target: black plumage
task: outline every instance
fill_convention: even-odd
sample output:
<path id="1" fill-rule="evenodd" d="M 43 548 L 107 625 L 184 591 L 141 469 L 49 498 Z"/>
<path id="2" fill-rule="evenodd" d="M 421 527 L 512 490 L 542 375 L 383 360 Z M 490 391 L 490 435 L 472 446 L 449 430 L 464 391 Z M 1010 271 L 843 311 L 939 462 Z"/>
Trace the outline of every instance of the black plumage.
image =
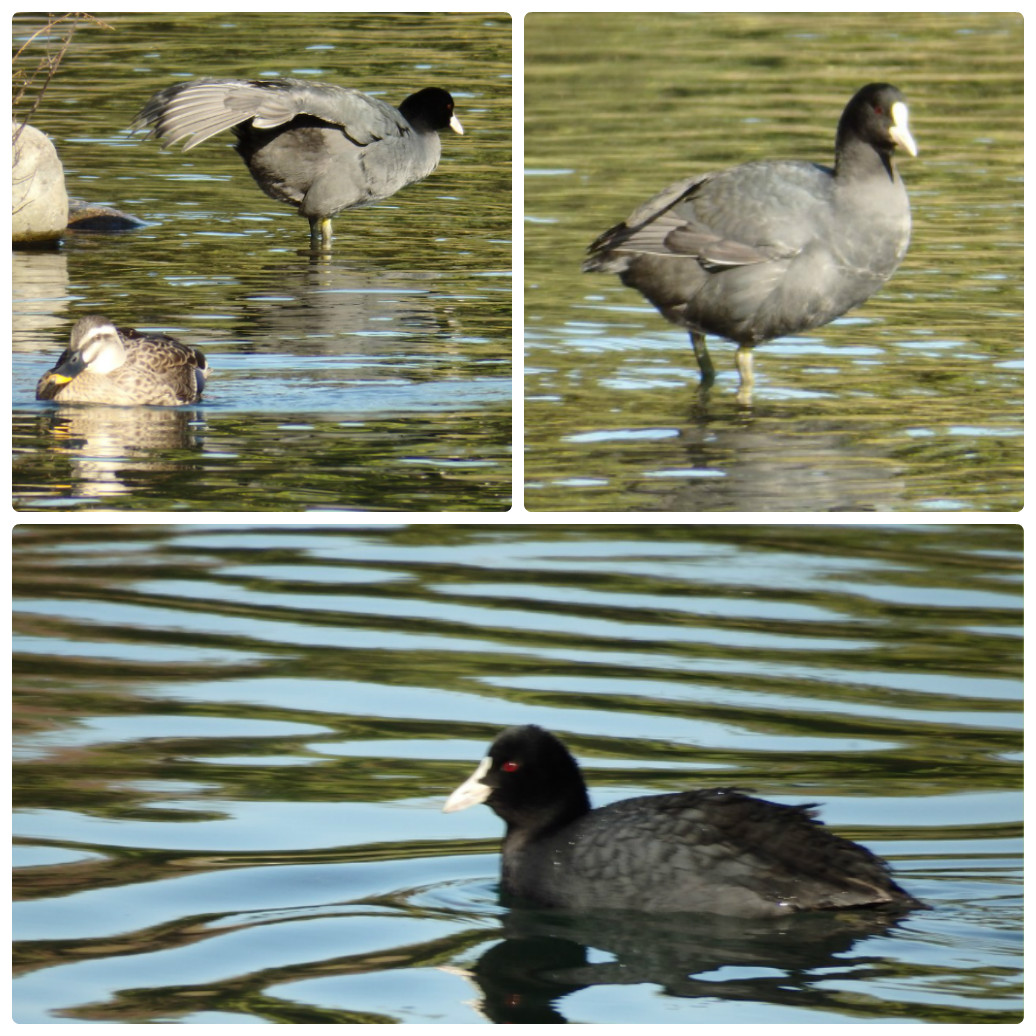
<path id="1" fill-rule="evenodd" d="M 875 907 L 903 910 L 921 905 L 892 879 L 887 864 L 862 846 L 834 834 L 815 818 L 812 805 L 790 806 L 759 799 L 732 788 L 715 788 L 634 798 L 591 810 L 583 777 L 573 757 L 554 735 L 534 725 L 506 729 L 494 742 L 476 772 L 449 797 L 443 811 L 451 812 L 485 801 L 508 826 L 502 847 L 501 891 L 509 900 L 572 910 L 629 909 L 655 913 L 681 911 L 748 917 L 775 917 L 799 911 Z"/>

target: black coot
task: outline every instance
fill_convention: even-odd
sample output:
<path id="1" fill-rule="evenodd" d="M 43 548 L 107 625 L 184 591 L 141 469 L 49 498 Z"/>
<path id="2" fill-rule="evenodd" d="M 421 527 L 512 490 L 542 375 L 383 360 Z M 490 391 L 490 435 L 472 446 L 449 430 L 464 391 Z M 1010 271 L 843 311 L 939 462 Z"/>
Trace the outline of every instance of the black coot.
<path id="1" fill-rule="evenodd" d="M 902 910 L 922 905 L 892 881 L 887 864 L 860 845 L 834 835 L 814 817 L 811 806 L 788 806 L 754 798 L 732 788 L 716 788 L 628 799 L 592 811 L 578 764 L 558 739 L 538 726 L 521 726 L 503 731 L 473 775 L 450 795 L 443 810 L 450 813 L 484 801 L 508 824 L 502 850 L 501 890 L 505 896 L 535 904 L 572 910 L 625 909 L 653 912 L 689 911 L 745 917 L 773 917 L 804 910 L 879 907 Z"/>
<path id="2" fill-rule="evenodd" d="M 153 135 L 170 144 L 188 136 L 184 151 L 229 128 L 237 138 L 236 148 L 259 186 L 272 198 L 295 206 L 310 221 L 312 241 L 327 247 L 331 239 L 331 217 L 343 210 L 376 203 L 430 174 L 438 164 L 442 147 L 438 131 L 447 128 L 463 134 L 450 93 L 438 88 L 425 88 L 406 98 L 398 108 L 357 90 L 293 79 L 244 80 L 204 79 L 171 85 L 153 96 L 135 120 L 134 127 L 151 126 Z"/>
<path id="3" fill-rule="evenodd" d="M 671 186 L 639 207 L 627 220 L 604 233 L 590 247 L 583 271 L 617 272 L 624 283 L 639 290 L 669 320 L 688 329 L 705 387 L 715 379 L 705 340 L 709 333 L 736 341 L 742 395 L 751 394 L 753 346 L 769 340 L 823 325 L 868 299 L 891 276 L 907 250 L 910 233 L 909 201 L 891 156 L 897 144 L 914 156 L 918 151 L 909 131 L 907 105 L 901 92 L 889 84 L 871 84 L 858 91 L 845 108 L 837 127 L 834 169 L 804 161 L 759 161 L 687 179 Z"/>

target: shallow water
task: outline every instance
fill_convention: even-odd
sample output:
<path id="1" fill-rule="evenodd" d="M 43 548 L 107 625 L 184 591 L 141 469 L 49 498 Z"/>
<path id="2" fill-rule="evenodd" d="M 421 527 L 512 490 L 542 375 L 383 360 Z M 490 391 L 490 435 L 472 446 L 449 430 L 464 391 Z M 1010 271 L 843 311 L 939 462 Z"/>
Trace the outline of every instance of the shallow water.
<path id="1" fill-rule="evenodd" d="M 22 509 L 251 510 L 324 508 L 434 511 L 507 509 L 510 497 L 511 303 L 511 24 L 507 15 L 129 14 L 106 18 L 114 31 L 79 31 L 32 122 L 51 136 L 63 161 L 69 194 L 117 207 L 147 221 L 146 227 L 122 235 L 70 234 L 58 251 L 14 253 L 14 502 Z M 334 252 L 311 255 L 306 220 L 259 191 L 224 133 L 185 153 L 126 130 L 151 93 L 179 77 L 290 75 L 358 87 L 397 102 L 418 87 L 439 82 L 452 91 L 466 134 L 445 133 L 439 170 L 380 205 L 336 217 Z M 172 334 L 204 350 L 214 371 L 200 408 L 173 412 L 37 404 L 35 383 L 67 344 L 70 327 L 80 315 L 100 312 L 120 324 Z M 16 35 L 37 20 L 16 18 Z"/>
<path id="2" fill-rule="evenodd" d="M 662 1022 L 1019 1021 L 1021 1010 L 1021 532 L 1012 526 L 821 527 L 149 526 L 21 525 L 14 550 L 15 1021 L 222 1022 Z M 784 802 L 819 801 L 826 822 L 890 859 L 900 882 L 932 907 L 890 924 L 859 916 L 800 918 L 779 926 L 555 915 L 502 910 L 495 893 L 501 823 L 487 808 L 442 816 L 440 806 L 504 725 L 535 721 L 561 734 L 583 763 L 595 803 L 695 786 L 734 784 Z"/>
<path id="3" fill-rule="evenodd" d="M 525 184 L 527 507 L 539 511 L 1017 510 L 1022 500 L 1022 18 L 1018 15 L 868 14 L 532 14 L 526 21 Z M 692 175 L 758 158 L 797 157 L 830 163 L 837 117 L 858 86 L 883 79 L 906 93 L 920 156 L 898 160 L 911 200 L 914 232 L 907 257 L 890 282 L 861 308 L 820 329 L 761 346 L 756 350 L 756 390 L 750 406 L 737 402 L 732 344 L 710 339 L 719 379 L 705 399 L 699 396 L 697 368 L 685 332 L 665 322 L 643 298 L 612 275 L 579 273 L 588 243 L 668 184 Z"/>

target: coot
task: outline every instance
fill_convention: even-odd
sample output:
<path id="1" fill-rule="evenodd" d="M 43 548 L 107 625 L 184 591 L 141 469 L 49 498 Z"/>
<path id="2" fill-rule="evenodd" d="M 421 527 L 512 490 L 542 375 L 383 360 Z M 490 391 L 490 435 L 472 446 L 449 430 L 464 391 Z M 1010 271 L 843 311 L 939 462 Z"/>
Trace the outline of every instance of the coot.
<path id="1" fill-rule="evenodd" d="M 812 805 L 789 806 L 758 799 L 728 787 L 633 798 L 592 810 L 579 766 L 557 737 L 537 726 L 519 726 L 501 732 L 472 776 L 449 796 L 443 812 L 457 811 L 485 801 L 508 825 L 502 849 L 501 891 L 509 900 L 572 910 L 627 909 L 651 912 L 688 911 L 744 917 L 774 917 L 805 910 L 875 907 L 903 910 L 922 905 L 892 880 L 887 864 L 860 845 L 835 835 L 815 818 Z"/>
<path id="2" fill-rule="evenodd" d="M 760 161 L 686 179 L 665 189 L 594 241 L 582 269 L 618 273 L 623 283 L 639 290 L 670 321 L 688 329 L 705 387 L 715 376 L 704 336 L 711 333 L 737 342 L 736 359 L 743 395 L 751 393 L 753 346 L 779 337 L 824 325 L 867 300 L 894 272 L 906 252 L 911 229 L 908 197 L 891 155 L 898 144 L 913 156 L 918 152 L 908 127 L 908 109 L 901 91 L 886 83 L 874 83 L 861 88 L 848 103 L 837 126 L 834 168 L 803 161 Z"/>
<path id="3" fill-rule="evenodd" d="M 99 403 L 113 405 L 178 405 L 197 402 L 200 398 L 209 370 L 204 354 L 172 337 L 157 333 L 147 334 L 128 328 L 118 328 L 103 316 L 91 315 L 79 319 L 72 329 L 70 347 L 63 352 L 55 366 L 44 374 L 37 385 L 36 399 L 65 403 Z"/>
<path id="4" fill-rule="evenodd" d="M 312 242 L 326 248 L 332 239 L 331 218 L 342 210 L 369 205 L 388 198 L 407 185 L 427 177 L 439 163 L 441 144 L 438 131 L 447 128 L 463 134 L 450 93 L 437 87 L 425 88 L 407 97 L 398 108 L 354 89 L 287 78 L 257 80 L 205 79 L 175 84 L 154 94 L 137 117 L 133 127 L 152 126 L 151 135 L 171 144 L 187 136 L 186 151 L 221 131 L 231 129 L 237 139 L 236 148 L 260 188 L 273 199 L 293 205 L 310 221 Z"/>

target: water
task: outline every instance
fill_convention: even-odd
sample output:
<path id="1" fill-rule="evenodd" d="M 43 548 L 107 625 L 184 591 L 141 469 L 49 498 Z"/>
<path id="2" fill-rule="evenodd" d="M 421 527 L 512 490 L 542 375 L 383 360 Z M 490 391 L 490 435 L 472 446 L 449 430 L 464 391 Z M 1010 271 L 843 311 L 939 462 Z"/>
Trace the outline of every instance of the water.
<path id="1" fill-rule="evenodd" d="M 1022 492 L 1022 18 L 1016 14 L 860 14 L 532 14 L 526 21 L 525 175 L 527 506 L 536 511 L 1018 510 Z M 697 394 L 698 372 L 686 333 L 666 323 L 643 298 L 612 275 L 581 275 L 579 266 L 589 242 L 672 181 L 757 158 L 798 157 L 830 163 L 837 117 L 858 86 L 883 79 L 904 89 L 920 154 L 898 161 L 912 202 L 913 235 L 909 253 L 892 280 L 869 302 L 829 326 L 762 346 L 756 352 L 757 385 L 751 407 L 738 404 L 732 344 L 711 340 L 720 379 L 704 401 Z"/>
<path id="2" fill-rule="evenodd" d="M 57 251 L 14 253 L 13 378 L 16 506 L 22 509 L 91 510 L 505 510 L 510 500 L 511 384 L 511 31 L 507 15 L 195 14 L 113 14 L 110 31 L 90 27 L 78 31 L 32 122 L 51 136 L 63 161 L 70 195 L 115 206 L 147 221 L 147 227 L 122 235 L 71 234 Z M 307 221 L 259 191 L 224 133 L 187 153 L 126 132 L 147 97 L 176 78 L 281 74 L 354 86 L 396 102 L 420 86 L 442 84 L 453 92 L 466 135 L 443 134 L 443 158 L 437 171 L 379 206 L 338 216 L 333 254 L 310 254 Z M 121 325 L 169 333 L 203 349 L 214 371 L 201 407 L 170 411 L 54 407 L 34 402 L 35 382 L 65 348 L 72 323 L 85 313 L 102 313 Z M 17 40 L 40 19 L 22 15 L 14 21 Z"/>
<path id="3" fill-rule="evenodd" d="M 15 1020 L 19 1022 L 810 1022 L 1018 1022 L 1021 1016 L 1022 858 L 1021 532 L 1013 526 L 807 527 L 783 526 L 271 526 L 20 525 L 14 539 Z M 503 910 L 495 897 L 501 822 L 485 807 L 443 816 L 442 800 L 467 775 L 500 727 L 535 721 L 560 733 L 583 762 L 595 803 L 695 786 L 734 784 L 785 802 L 820 801 L 826 822 L 889 858 L 901 883 L 932 906 L 888 926 L 866 916 L 801 918 L 777 925 L 615 919 Z"/>

